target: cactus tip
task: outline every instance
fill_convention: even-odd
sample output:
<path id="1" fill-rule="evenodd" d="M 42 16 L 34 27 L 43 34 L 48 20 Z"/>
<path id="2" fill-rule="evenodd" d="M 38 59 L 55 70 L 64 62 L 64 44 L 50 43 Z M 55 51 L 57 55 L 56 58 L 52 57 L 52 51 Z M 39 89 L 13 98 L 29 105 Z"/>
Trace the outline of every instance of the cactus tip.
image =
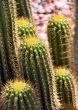
<path id="1" fill-rule="evenodd" d="M 24 27 L 29 24 L 29 21 L 23 17 L 19 18 L 18 18 L 16 22 L 18 27 L 22 26 L 23 27 Z"/>

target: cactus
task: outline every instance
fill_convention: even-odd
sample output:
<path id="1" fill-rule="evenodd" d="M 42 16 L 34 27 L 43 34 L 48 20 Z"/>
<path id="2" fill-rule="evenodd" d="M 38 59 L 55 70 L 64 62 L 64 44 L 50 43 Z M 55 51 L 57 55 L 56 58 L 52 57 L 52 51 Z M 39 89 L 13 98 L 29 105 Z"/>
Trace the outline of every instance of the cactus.
<path id="1" fill-rule="evenodd" d="M 26 17 L 30 19 L 32 19 L 32 14 L 31 10 L 30 1 L 28 0 L 16 0 L 17 2 L 17 8 L 18 16 L 22 16 Z"/>
<path id="2" fill-rule="evenodd" d="M 0 86 L 4 80 L 3 75 L 2 76 L 3 72 L 2 61 L 1 56 L 1 52 L 0 55 Z"/>
<path id="3" fill-rule="evenodd" d="M 49 65 L 49 61 L 47 51 L 44 45 L 39 39 L 34 36 L 35 37 L 30 36 L 32 37 L 29 37 L 23 40 L 23 41 L 20 48 L 19 55 L 19 60 L 22 71 L 22 74 L 24 74 L 24 78 L 27 80 L 31 81 L 34 85 L 35 84 L 36 89 L 39 94 L 38 93 L 38 97 L 40 97 L 41 102 L 42 110 L 55 110 L 57 109 L 55 100 L 54 99 L 55 95 L 54 97 L 53 86 L 54 83 L 56 83 L 51 81 L 53 81 L 52 77 L 53 79 L 53 74 L 51 70 Z"/>
<path id="4" fill-rule="evenodd" d="M 37 97 L 36 96 L 34 90 L 31 86 L 30 84 L 23 82 L 25 81 L 18 80 L 14 80 L 16 81 L 10 81 L 4 86 L 1 97 L 2 97 L 2 104 L 0 103 L 2 108 L 0 109 L 3 110 L 40 110 Z"/>
<path id="5" fill-rule="evenodd" d="M 73 56 L 74 60 L 73 65 L 75 65 L 74 71 L 77 73 L 78 73 L 78 5 L 77 7 L 78 1 L 76 0 L 75 0 L 74 4 L 75 8 L 74 7 L 75 13 L 75 32 L 73 45 L 74 49 L 73 48 L 74 58 Z M 73 17 L 74 17 L 74 16 L 73 15 Z"/>
<path id="6" fill-rule="evenodd" d="M 58 67 L 60 68 L 56 68 L 55 71 L 56 81 L 57 87 L 57 91 L 59 98 L 63 105 L 65 104 L 65 107 L 67 107 L 67 105 L 71 105 L 73 107 L 77 106 L 76 105 L 75 101 L 76 101 L 75 91 L 74 80 L 72 80 L 72 78 L 71 71 L 69 69 L 62 67 Z"/>
<path id="7" fill-rule="evenodd" d="M 53 64 L 56 66 L 68 66 L 66 67 L 70 66 L 70 58 L 69 60 L 70 54 L 70 48 L 69 50 L 70 46 L 70 29 L 71 31 L 70 26 L 66 18 L 67 17 L 65 17 L 62 15 L 53 14 L 49 19 L 48 22 L 47 30 L 48 32 L 48 36 L 49 46 L 51 49 L 51 53 L 50 51 L 53 62 Z"/>
<path id="8" fill-rule="evenodd" d="M 16 5 L 14 0 L 0 0 L 0 54 L 1 58 L 0 58 L 2 62 L 1 64 L 2 66 L 2 71 L 1 73 L 4 80 L 2 81 L 4 82 L 9 79 L 12 78 L 13 78 L 14 74 L 15 76 L 20 73 L 19 70 L 18 62 L 17 59 L 15 49 L 14 42 L 16 39 L 16 34 L 17 36 L 16 31 L 15 18 L 16 20 L 15 5 Z"/>
<path id="9" fill-rule="evenodd" d="M 18 33 L 21 38 L 25 37 L 29 37 L 30 35 L 34 36 L 32 35 L 36 35 L 36 30 L 33 24 L 34 23 L 31 23 L 27 18 L 26 20 L 23 16 L 22 18 L 17 19 L 17 27 Z"/>

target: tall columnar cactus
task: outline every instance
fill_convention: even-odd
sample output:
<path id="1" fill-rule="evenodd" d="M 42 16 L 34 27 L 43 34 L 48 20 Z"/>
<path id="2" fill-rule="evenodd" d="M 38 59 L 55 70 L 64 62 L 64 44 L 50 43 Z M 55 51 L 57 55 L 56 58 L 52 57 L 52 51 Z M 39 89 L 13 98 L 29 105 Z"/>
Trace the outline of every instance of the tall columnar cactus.
<path id="1" fill-rule="evenodd" d="M 29 37 L 30 35 L 34 36 L 32 35 L 36 35 L 36 30 L 34 25 L 32 24 L 34 23 L 30 23 L 32 22 L 27 19 L 23 17 L 22 18 L 18 18 L 16 22 L 17 23 L 17 27 L 18 33 L 21 38 L 25 37 Z"/>
<path id="2" fill-rule="evenodd" d="M 74 107 L 76 106 L 76 99 L 75 92 L 74 79 L 73 81 L 72 76 L 70 70 L 62 67 L 60 67 L 56 69 L 55 70 L 56 81 L 57 87 L 57 91 L 59 98 L 63 105 L 66 104 L 68 104 L 64 106 L 70 105 Z"/>
<path id="3" fill-rule="evenodd" d="M 49 45 L 51 50 L 50 54 L 51 52 L 52 59 L 55 66 L 65 66 L 63 65 L 69 66 L 70 62 L 69 60 L 70 54 L 70 48 L 69 50 L 70 46 L 70 41 L 71 43 L 70 38 L 70 27 L 69 23 L 66 18 L 67 17 L 65 17 L 62 15 L 53 14 L 49 19 L 48 22 L 48 28 L 47 26 L 48 33 L 48 37 Z"/>
<path id="4" fill-rule="evenodd" d="M 19 70 L 17 59 L 15 51 L 14 43 L 14 40 L 17 40 L 15 39 L 17 34 L 16 33 L 15 19 L 16 19 L 15 7 L 16 3 L 15 5 L 15 0 L 0 0 L 0 56 L 1 62 L 0 62 L 2 66 L 1 65 L 2 69 L 2 73 L 1 71 L 0 75 L 1 73 L 4 80 L 3 82 L 13 77 L 13 76 L 15 72 L 15 75 L 20 73 Z"/>
<path id="5" fill-rule="evenodd" d="M 44 45 L 38 38 L 34 37 L 31 37 L 24 39 L 22 44 L 20 48 L 19 55 L 19 60 L 21 63 L 22 70 L 23 72 L 21 73 L 24 73 L 24 77 L 26 80 L 30 80 L 33 84 L 35 84 L 36 89 L 38 94 L 38 97 L 40 97 L 42 108 L 42 110 L 55 110 L 57 109 L 56 105 L 57 105 L 54 98 L 55 96 L 54 97 L 53 87 L 53 83 L 56 83 L 54 82 L 53 81 L 53 74 L 51 70 L 49 65 L 49 61 L 46 49 Z"/>
<path id="6" fill-rule="evenodd" d="M 22 16 L 26 17 L 30 19 L 32 19 L 32 15 L 30 3 L 30 0 L 16 0 L 17 2 L 17 8 L 18 16 Z"/>
<path id="7" fill-rule="evenodd" d="M 23 82 L 25 81 L 14 80 L 16 81 L 11 81 L 7 83 L 4 87 L 2 92 L 1 99 L 0 99 L 2 102 L 1 104 L 0 102 L 1 110 L 41 110 L 38 103 L 38 100 L 35 93 L 33 88 L 32 88 L 30 84 Z"/>

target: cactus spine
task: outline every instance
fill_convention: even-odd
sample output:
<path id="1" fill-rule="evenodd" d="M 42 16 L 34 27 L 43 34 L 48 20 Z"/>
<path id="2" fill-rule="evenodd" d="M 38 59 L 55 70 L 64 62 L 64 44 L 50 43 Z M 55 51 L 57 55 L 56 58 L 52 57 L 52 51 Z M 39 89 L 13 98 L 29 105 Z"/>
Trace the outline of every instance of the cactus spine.
<path id="1" fill-rule="evenodd" d="M 48 30 L 48 37 L 49 45 L 51 49 L 51 53 L 50 51 L 52 58 L 53 62 L 55 66 L 66 66 L 68 67 L 70 63 L 69 59 L 70 55 L 69 51 L 70 52 L 69 48 L 70 46 L 70 27 L 68 22 L 64 16 L 62 15 L 53 14 L 50 18 L 48 22 L 48 28 L 47 26 Z"/>
<path id="2" fill-rule="evenodd" d="M 16 81 L 11 81 L 7 83 L 4 87 L 2 93 L 2 97 L 1 95 L 2 99 L 2 103 L 1 108 L 2 106 L 1 110 L 40 110 L 38 103 L 38 101 L 33 88 L 32 88 L 30 84 L 24 82 L 24 81 L 14 80 Z"/>
<path id="3" fill-rule="evenodd" d="M 31 10 L 30 1 L 28 0 L 16 0 L 17 2 L 17 8 L 18 16 L 22 16 L 26 17 L 30 19 L 32 19 L 32 14 Z"/>
<path id="4" fill-rule="evenodd" d="M 16 39 L 16 33 L 15 20 L 16 16 L 15 9 L 15 1 L 13 0 L 0 0 L 0 49 L 2 64 L 3 72 L 2 74 L 4 78 L 4 81 L 3 82 L 13 77 L 13 75 L 19 74 L 20 73 L 19 70 L 17 59 L 15 51 L 14 42 L 15 37 Z"/>
<path id="5" fill-rule="evenodd" d="M 64 106 L 70 105 L 74 107 L 76 106 L 75 100 L 76 102 L 75 90 L 74 81 L 72 80 L 72 76 L 70 70 L 62 67 L 58 67 L 60 68 L 55 69 L 55 73 L 56 79 L 57 89 L 59 98 L 63 105 L 66 104 L 68 104 Z"/>
<path id="6" fill-rule="evenodd" d="M 17 21 L 17 27 L 18 33 L 21 38 L 25 37 L 29 37 L 31 34 L 31 36 L 36 35 L 36 30 L 34 25 L 32 24 L 34 23 L 30 23 L 32 22 L 27 19 L 23 17 L 22 18 L 18 18 Z"/>
<path id="7" fill-rule="evenodd" d="M 21 66 L 24 74 L 24 76 L 26 80 L 30 80 L 33 84 L 35 84 L 37 90 L 39 94 L 37 95 L 40 97 L 42 108 L 42 110 L 56 110 L 57 108 L 55 104 L 53 92 L 53 85 L 52 80 L 53 80 L 52 78 L 53 74 L 51 70 L 50 70 L 47 52 L 44 45 L 38 38 L 34 37 L 27 37 L 29 38 L 24 39 L 23 43 L 21 45 L 19 53 L 19 61 L 21 62 Z"/>

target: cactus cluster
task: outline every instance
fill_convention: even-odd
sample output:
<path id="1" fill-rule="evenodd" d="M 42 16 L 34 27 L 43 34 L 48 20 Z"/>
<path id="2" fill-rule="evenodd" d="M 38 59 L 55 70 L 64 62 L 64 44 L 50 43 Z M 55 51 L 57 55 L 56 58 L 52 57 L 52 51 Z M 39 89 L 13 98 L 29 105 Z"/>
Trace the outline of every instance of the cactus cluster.
<path id="1" fill-rule="evenodd" d="M 67 68 L 61 66 L 65 66 L 69 67 L 70 62 L 68 57 L 69 53 L 70 32 L 70 28 L 69 24 L 67 20 L 64 16 L 55 14 L 51 16 L 48 22 L 48 37 L 49 45 L 51 49 L 51 54 L 54 66 L 58 66 L 59 67 L 55 69 L 55 71 L 53 71 L 52 62 L 51 64 L 49 53 L 48 53 L 44 43 L 38 39 L 37 35 L 36 30 L 32 22 L 25 18 L 24 17 L 31 19 L 32 14 L 31 13 L 30 3 L 29 0 L 16 0 L 17 4 L 18 14 L 18 16 L 25 16 L 18 19 L 16 19 L 16 5 L 15 0 L 0 0 L 0 83 L 3 83 L 10 79 L 15 77 L 15 80 L 7 82 L 4 87 L 1 93 L 0 105 L 0 109 L 3 110 L 59 110 L 59 104 L 58 99 L 56 93 L 56 86 L 57 88 L 57 92 L 60 100 L 63 106 L 67 104 L 73 106 L 71 107 L 76 107 L 76 97 L 74 83 L 71 73 L 71 71 Z M 17 40 L 20 44 L 21 41 L 20 48 L 17 48 L 19 54 L 18 55 L 19 62 L 18 63 L 16 52 L 16 48 L 15 41 Z M 20 80 L 24 78 L 27 81 L 31 82 L 31 84 L 27 82 Z M 33 89 L 31 85 L 32 84 L 35 85 Z M 21 69 L 21 74 L 18 73 L 20 73 L 19 65 Z M 19 39 L 20 36 L 20 38 L 22 40 L 18 41 L 17 38 Z M 23 76 L 20 78 L 19 75 Z M 19 35 L 19 37 L 18 37 L 17 32 Z M 56 79 L 56 84 L 55 81 L 55 77 Z M 63 108 L 66 109 L 68 108 Z"/>
<path id="2" fill-rule="evenodd" d="M 36 35 L 36 30 L 33 24 L 34 23 L 32 23 L 27 19 L 23 17 L 18 19 L 17 20 L 17 27 L 18 33 L 21 38 L 25 37 L 29 37 L 30 35 L 34 36 L 32 35 Z"/>
<path id="3" fill-rule="evenodd" d="M 70 41 L 70 26 L 68 21 L 65 16 L 56 14 L 54 14 L 49 18 L 48 23 L 47 29 L 48 33 L 48 37 L 49 45 L 51 50 L 50 54 L 51 52 L 52 61 L 53 59 L 53 64 L 56 66 L 66 66 L 68 67 L 70 63 L 69 59 L 70 55 L 69 53 Z"/>
<path id="4" fill-rule="evenodd" d="M 74 84 L 72 78 L 71 71 L 69 69 L 62 67 L 58 67 L 60 68 L 56 68 L 55 71 L 56 81 L 57 87 L 57 91 L 59 98 L 63 105 L 66 104 L 68 104 L 65 106 L 70 105 L 74 107 L 75 105 L 74 106 L 75 102 L 75 97 L 76 99 L 75 95 L 75 91 Z"/>
<path id="5" fill-rule="evenodd" d="M 21 62 L 22 74 L 24 74 L 24 78 L 27 80 L 30 80 L 34 85 L 35 83 L 36 89 L 37 90 L 39 94 L 37 95 L 40 97 L 41 105 L 43 110 L 56 110 L 57 108 L 55 104 L 56 103 L 54 99 L 53 90 L 53 83 L 56 83 L 51 81 L 53 81 L 53 74 L 51 70 L 49 65 L 49 61 L 47 53 L 47 51 L 44 45 L 39 39 L 34 36 L 33 38 L 32 36 L 27 38 L 26 38 L 21 45 L 19 53 L 19 62 Z"/>
<path id="6" fill-rule="evenodd" d="M 15 81 L 11 81 L 6 84 L 3 89 L 1 97 L 2 97 L 2 103 L 1 108 L 2 106 L 1 110 L 41 110 L 39 107 L 38 101 L 35 94 L 34 90 L 31 86 L 30 84 L 23 82 L 25 81 L 16 80 Z"/>
<path id="7" fill-rule="evenodd" d="M 16 0 L 17 4 L 17 8 L 18 16 L 22 16 L 26 17 L 30 19 L 32 19 L 32 15 L 30 3 L 30 0 Z"/>
<path id="8" fill-rule="evenodd" d="M 1 60 L 0 59 L 1 63 L 0 61 L 2 69 L 1 73 L 2 75 L 3 80 L 2 78 L 3 82 L 4 82 L 9 79 L 13 78 L 13 76 L 20 73 L 19 70 L 17 58 L 15 50 L 14 40 L 15 40 L 17 34 L 16 33 L 16 28 L 15 24 L 16 16 L 15 9 L 16 11 L 15 6 L 15 0 L 0 0 L 0 58 Z"/>

